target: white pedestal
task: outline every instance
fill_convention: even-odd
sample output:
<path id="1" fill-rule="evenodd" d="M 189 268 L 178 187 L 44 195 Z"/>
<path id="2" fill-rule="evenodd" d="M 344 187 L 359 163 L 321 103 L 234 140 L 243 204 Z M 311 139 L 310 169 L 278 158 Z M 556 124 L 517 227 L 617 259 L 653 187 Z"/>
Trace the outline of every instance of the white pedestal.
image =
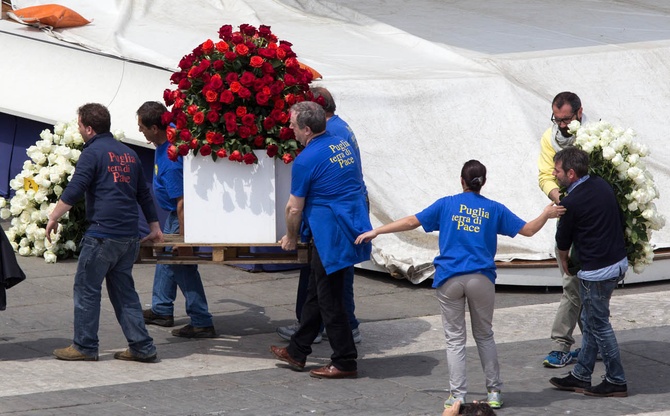
<path id="1" fill-rule="evenodd" d="M 252 165 L 224 160 L 213 161 L 210 157 L 194 156 L 190 154 L 184 158 L 184 190 L 185 228 L 184 239 L 185 243 L 208 243 L 212 244 L 239 243 L 275 243 L 286 233 L 285 214 L 285 207 L 289 197 L 292 165 L 268 157 L 264 151 L 255 151 L 259 164 Z"/>

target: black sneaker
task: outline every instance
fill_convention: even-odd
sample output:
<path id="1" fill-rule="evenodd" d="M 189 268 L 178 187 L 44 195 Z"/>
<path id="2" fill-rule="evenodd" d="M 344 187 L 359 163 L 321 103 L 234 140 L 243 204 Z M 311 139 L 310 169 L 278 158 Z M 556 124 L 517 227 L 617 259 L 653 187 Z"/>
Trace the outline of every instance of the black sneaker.
<path id="1" fill-rule="evenodd" d="M 158 315 L 154 313 L 152 309 L 143 310 L 143 315 L 145 324 L 158 325 L 156 326 L 170 327 L 174 326 L 174 317 L 170 316 Z"/>
<path id="2" fill-rule="evenodd" d="M 627 384 L 619 385 L 611 383 L 604 379 L 599 385 L 591 387 L 585 388 L 583 391 L 585 395 L 599 397 L 627 397 Z"/>
<path id="3" fill-rule="evenodd" d="M 189 324 L 181 328 L 172 330 L 172 335 L 177 337 L 192 338 L 216 338 L 217 336 L 216 332 L 213 326 L 205 327 L 195 327 Z"/>
<path id="4" fill-rule="evenodd" d="M 550 383 L 556 387 L 560 390 L 568 391 L 572 391 L 580 393 L 584 392 L 585 389 L 591 387 L 591 383 L 579 380 L 570 373 L 569 375 L 563 378 L 554 377 L 550 379 Z"/>

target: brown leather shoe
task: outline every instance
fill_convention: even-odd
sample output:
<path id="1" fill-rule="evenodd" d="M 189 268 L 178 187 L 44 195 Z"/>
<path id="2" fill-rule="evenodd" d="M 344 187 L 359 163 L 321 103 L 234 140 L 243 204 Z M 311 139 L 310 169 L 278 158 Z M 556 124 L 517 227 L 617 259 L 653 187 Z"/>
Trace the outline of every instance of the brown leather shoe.
<path id="1" fill-rule="evenodd" d="M 329 364 L 325 366 L 317 369 L 310 370 L 310 377 L 321 378 L 333 379 L 346 378 L 357 378 L 357 371 L 344 371 L 337 369 L 333 364 Z"/>
<path id="2" fill-rule="evenodd" d="M 286 348 L 279 347 L 275 346 L 271 346 L 270 350 L 276 358 L 282 361 L 287 363 L 291 369 L 298 371 L 302 371 L 305 366 L 305 362 L 300 362 L 292 358 L 289 354 Z"/>

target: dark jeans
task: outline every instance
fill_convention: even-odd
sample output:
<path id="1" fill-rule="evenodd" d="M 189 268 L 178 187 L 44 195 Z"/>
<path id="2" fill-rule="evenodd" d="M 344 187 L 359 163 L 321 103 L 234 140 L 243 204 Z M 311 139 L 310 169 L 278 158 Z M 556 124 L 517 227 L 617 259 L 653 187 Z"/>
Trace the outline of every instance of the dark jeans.
<path id="1" fill-rule="evenodd" d="M 583 381 L 591 381 L 591 376 L 594 370 L 596 356 L 599 350 L 606 368 L 606 380 L 613 384 L 622 385 L 626 384 L 625 374 L 623 369 L 617 340 L 609 319 L 610 315 L 610 300 L 613 292 L 622 276 L 604 281 L 588 281 L 580 279 L 580 293 L 582 301 L 582 309 L 581 318 L 583 325 L 582 346 L 577 363 L 572 371 L 573 376 Z"/>
<path id="2" fill-rule="evenodd" d="M 328 334 L 328 339 L 333 352 L 331 359 L 333 365 L 341 371 L 352 371 L 357 370 L 357 352 L 347 317 L 343 301 L 344 284 L 346 268 L 327 275 L 321 262 L 317 249 L 313 247 L 310 273 L 306 299 L 300 319 L 301 325 L 297 332 L 293 335 L 287 349 L 291 357 L 299 361 L 305 361 L 307 356 L 312 352 L 311 345 L 318 334 L 323 323 Z"/>
<path id="3" fill-rule="evenodd" d="M 351 330 L 355 329 L 359 327 L 359 322 L 355 315 L 355 309 L 354 290 L 353 286 L 354 282 L 354 267 L 353 265 L 345 269 L 343 301 Z M 302 309 L 307 297 L 307 291 L 311 270 L 311 266 L 307 265 L 300 269 L 298 288 L 295 309 L 296 315 L 296 319 L 301 322 Z"/>

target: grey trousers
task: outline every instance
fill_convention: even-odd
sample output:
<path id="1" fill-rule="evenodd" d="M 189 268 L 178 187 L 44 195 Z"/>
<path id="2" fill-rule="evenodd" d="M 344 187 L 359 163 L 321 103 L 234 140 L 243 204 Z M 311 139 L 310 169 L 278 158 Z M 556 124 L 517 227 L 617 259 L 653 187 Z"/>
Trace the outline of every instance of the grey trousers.
<path id="1" fill-rule="evenodd" d="M 497 352 L 492 325 L 495 295 L 495 286 L 487 277 L 481 274 L 470 274 L 450 278 L 436 290 L 436 296 L 440 304 L 446 341 L 446 353 L 449 371 L 450 393 L 455 396 L 463 397 L 467 394 L 466 359 L 466 331 L 465 312 L 466 298 L 470 315 L 472 334 L 475 340 L 486 381 L 487 391 L 500 391 L 502 387 Z"/>
<path id="2" fill-rule="evenodd" d="M 579 291 L 579 280 L 577 276 L 573 276 L 564 271 L 559 261 L 559 267 L 562 277 L 562 281 L 563 291 L 551 331 L 551 338 L 554 342 L 553 351 L 569 352 L 575 341 L 572 333 L 578 323 L 581 331 L 582 325 L 580 320 L 581 302 Z M 558 251 L 555 256 L 558 258 Z"/>

